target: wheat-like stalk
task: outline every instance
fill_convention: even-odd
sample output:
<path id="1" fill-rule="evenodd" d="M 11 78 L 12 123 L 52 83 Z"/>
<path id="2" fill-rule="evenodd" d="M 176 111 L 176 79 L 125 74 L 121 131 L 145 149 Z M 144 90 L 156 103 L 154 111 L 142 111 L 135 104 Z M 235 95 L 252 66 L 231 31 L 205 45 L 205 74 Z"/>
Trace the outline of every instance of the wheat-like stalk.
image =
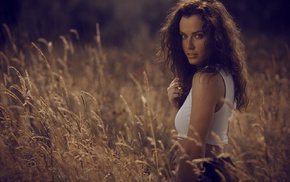
<path id="1" fill-rule="evenodd" d="M 139 53 L 124 49 L 106 48 L 102 46 L 100 29 L 97 23 L 95 43 L 83 46 L 79 45 L 81 41 L 77 30 L 70 29 L 70 38 L 64 35 L 60 36 L 61 45 L 43 38 L 38 39 L 39 46 L 34 43 L 25 52 L 13 42 L 13 38 L 7 26 L 6 30 L 9 41 L 7 47 L 8 52 L 0 52 L 1 73 L 0 114 L 0 180 L 4 179 L 10 181 L 38 181 L 42 180 L 53 181 L 174 181 L 179 157 L 178 150 L 184 150 L 178 143 L 173 121 L 176 112 L 168 103 L 166 93 L 166 88 L 171 78 L 160 70 L 152 60 L 152 52 Z M 230 119 L 229 134 L 229 144 L 225 149 L 225 155 L 230 155 L 236 166 L 235 171 L 241 181 L 287 181 L 289 174 L 289 136 L 290 131 L 289 118 L 289 75 L 288 71 L 290 54 L 288 45 L 284 51 L 278 51 L 279 56 L 261 55 L 264 65 L 259 64 L 259 57 L 252 60 L 251 65 L 255 71 L 250 71 L 253 87 L 250 93 L 251 103 L 249 110 L 244 113 L 235 111 Z M 198 173 L 197 164 L 202 161 L 187 161 L 194 166 Z M 197 136 L 189 139 L 200 144 Z M 233 109 L 231 105 L 226 100 L 226 104 Z M 257 53 L 248 52 L 253 56 Z"/>

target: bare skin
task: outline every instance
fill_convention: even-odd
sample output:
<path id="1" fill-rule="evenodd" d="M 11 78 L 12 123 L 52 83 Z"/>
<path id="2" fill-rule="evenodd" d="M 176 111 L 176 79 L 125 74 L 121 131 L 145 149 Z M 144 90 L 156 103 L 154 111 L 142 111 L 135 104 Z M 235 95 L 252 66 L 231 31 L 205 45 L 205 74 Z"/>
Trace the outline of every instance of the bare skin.
<path id="1" fill-rule="evenodd" d="M 178 99 L 182 96 L 183 92 L 182 88 L 181 90 L 181 85 L 178 78 L 175 78 L 170 84 L 168 88 L 167 89 L 167 93 L 169 101 L 175 108 L 179 109 L 179 107 L 177 103 Z"/>
<path id="2" fill-rule="evenodd" d="M 219 110 L 223 103 L 220 98 L 223 98 L 225 90 L 223 80 L 220 74 L 196 73 L 193 78 L 192 83 L 192 105 L 190 123 L 190 128 L 194 128 L 194 131 L 189 128 L 188 134 L 188 138 L 197 138 L 200 144 L 198 145 L 193 141 L 189 139 L 185 139 L 179 141 L 183 149 L 184 149 L 186 158 L 180 161 L 179 165 L 179 169 L 177 175 L 178 179 L 182 181 L 191 180 L 196 178 L 192 170 L 192 166 L 187 163 L 186 160 L 191 160 L 195 159 L 208 157 L 213 158 L 223 152 L 221 148 L 217 146 L 206 144 L 206 139 L 209 134 L 211 125 L 213 120 L 213 116 L 215 112 Z M 175 100 L 176 98 L 172 96 L 176 94 L 169 94 L 171 99 Z M 177 88 L 176 92 L 178 92 L 179 89 Z M 195 135 L 197 131 L 198 135 Z"/>
<path id="3" fill-rule="evenodd" d="M 210 129 L 213 121 L 214 113 L 220 109 L 223 104 L 221 100 L 225 95 L 225 91 L 223 79 L 219 73 L 206 73 L 196 72 L 192 79 L 192 100 L 190 121 L 187 139 L 180 141 L 180 143 L 184 151 L 186 158 L 180 160 L 179 169 L 177 173 L 177 177 L 179 181 L 194 181 L 195 177 L 192 166 L 185 161 L 196 159 L 207 157 L 215 157 L 223 152 L 221 148 L 217 146 L 206 144 L 206 140 L 210 132 Z M 179 24 L 180 34 L 182 37 L 182 47 L 184 52 L 188 59 L 189 63 L 198 67 L 205 58 L 207 51 L 205 48 L 205 44 L 207 37 L 206 33 L 202 29 L 203 25 L 203 21 L 200 16 L 196 15 L 188 17 L 182 17 Z M 182 89 L 180 89 L 180 84 L 178 79 L 174 79 L 167 89 L 169 101 L 178 109 L 177 101 L 182 93 Z M 197 143 L 189 138 L 194 138 L 199 142 Z"/>
<path id="4" fill-rule="evenodd" d="M 178 78 L 174 78 L 167 89 L 168 97 L 170 103 L 177 109 L 179 109 L 179 107 L 177 103 L 177 101 L 182 94 L 183 94 L 183 90 L 181 89 L 181 85 Z M 207 144 L 206 143 L 205 157 L 209 157 L 211 158 L 216 157 L 223 152 L 221 148 L 218 146 Z M 218 102 L 216 107 L 215 112 L 217 112 L 222 105 L 223 104 L 222 102 Z M 182 145 L 180 146 L 185 146 L 186 142 L 186 140 L 179 140 L 179 143 Z M 223 89 L 224 91 L 224 88 Z"/>

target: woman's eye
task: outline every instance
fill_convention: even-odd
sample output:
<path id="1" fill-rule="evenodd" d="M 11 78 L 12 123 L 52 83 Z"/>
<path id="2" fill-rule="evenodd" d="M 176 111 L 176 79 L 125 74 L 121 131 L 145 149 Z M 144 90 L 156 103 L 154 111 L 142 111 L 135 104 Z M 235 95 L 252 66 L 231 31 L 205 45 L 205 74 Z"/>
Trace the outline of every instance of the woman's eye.
<path id="1" fill-rule="evenodd" d="M 196 34 L 195 37 L 197 39 L 202 39 L 203 38 L 203 34 Z"/>
<path id="2" fill-rule="evenodd" d="M 183 39 L 183 40 L 187 38 L 187 36 L 183 34 L 180 34 L 182 39 Z"/>

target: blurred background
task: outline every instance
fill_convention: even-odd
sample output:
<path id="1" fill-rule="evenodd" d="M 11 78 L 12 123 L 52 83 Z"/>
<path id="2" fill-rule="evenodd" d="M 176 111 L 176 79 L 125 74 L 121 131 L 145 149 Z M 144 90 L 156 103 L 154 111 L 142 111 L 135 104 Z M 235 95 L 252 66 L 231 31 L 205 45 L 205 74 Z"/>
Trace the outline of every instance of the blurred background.
<path id="1" fill-rule="evenodd" d="M 1 25 L 4 23 L 8 25 L 11 30 L 12 34 L 19 38 L 17 41 L 26 40 L 33 41 L 40 37 L 50 40 L 58 39 L 59 35 L 63 35 L 68 33 L 70 29 L 76 29 L 79 33 L 81 40 L 87 42 L 92 41 L 96 31 L 96 23 L 100 23 L 103 44 L 110 46 L 119 46 L 127 42 L 140 40 L 140 37 L 152 39 L 156 38 L 160 26 L 170 7 L 178 0 L 48 0 L 0 0 L 0 21 Z M 264 33 L 272 35 L 287 35 L 290 29 L 290 19 L 289 2 L 286 0 L 279 0 L 275 1 L 271 0 L 221 0 L 237 22 L 243 33 L 248 34 Z M 2 44 L 5 40 L 6 34 L 3 30 L 3 26 L 1 26 L 0 37 Z"/>

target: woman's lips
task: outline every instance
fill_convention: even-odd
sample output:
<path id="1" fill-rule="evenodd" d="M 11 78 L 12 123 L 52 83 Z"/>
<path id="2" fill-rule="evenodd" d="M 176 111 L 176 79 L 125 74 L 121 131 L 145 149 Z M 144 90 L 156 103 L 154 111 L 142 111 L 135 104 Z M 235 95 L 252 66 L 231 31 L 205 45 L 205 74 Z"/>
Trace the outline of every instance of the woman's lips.
<path id="1" fill-rule="evenodd" d="M 189 59 L 193 59 L 197 58 L 198 54 L 194 53 L 188 53 L 187 56 Z"/>

